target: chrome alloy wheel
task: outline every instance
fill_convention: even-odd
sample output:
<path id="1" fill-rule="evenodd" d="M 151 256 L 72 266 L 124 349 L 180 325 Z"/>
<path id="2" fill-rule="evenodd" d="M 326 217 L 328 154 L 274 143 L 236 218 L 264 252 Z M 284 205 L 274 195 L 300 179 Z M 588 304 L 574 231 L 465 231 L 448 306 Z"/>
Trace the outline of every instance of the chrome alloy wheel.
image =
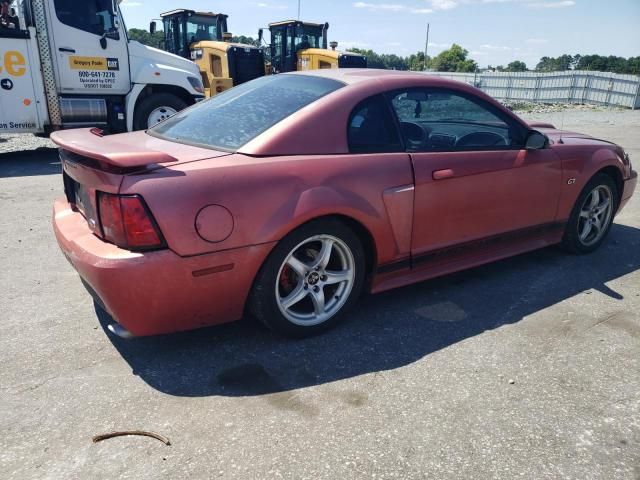
<path id="1" fill-rule="evenodd" d="M 164 107 L 159 107 L 155 109 L 149 114 L 148 119 L 148 129 L 163 121 L 169 118 L 177 113 L 177 111 L 171 107 L 163 106 Z"/>
<path id="2" fill-rule="evenodd" d="M 613 195 L 609 186 L 601 184 L 595 187 L 587 196 L 581 208 L 578 223 L 578 233 L 580 242 L 587 247 L 597 243 L 605 235 L 613 214 Z"/>
<path id="3" fill-rule="evenodd" d="M 280 311 L 290 323 L 302 326 L 312 326 L 320 324 L 331 318 L 344 306 L 353 288 L 355 277 L 355 264 L 353 255 L 346 243 L 335 237 L 327 235 L 316 235 L 300 243 L 288 254 L 279 270 L 275 287 L 276 302 Z"/>

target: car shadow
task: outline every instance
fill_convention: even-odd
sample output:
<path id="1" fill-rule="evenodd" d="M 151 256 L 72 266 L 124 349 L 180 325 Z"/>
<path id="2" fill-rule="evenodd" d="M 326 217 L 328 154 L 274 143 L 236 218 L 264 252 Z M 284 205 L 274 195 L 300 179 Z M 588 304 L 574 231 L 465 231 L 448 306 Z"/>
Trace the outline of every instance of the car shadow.
<path id="1" fill-rule="evenodd" d="M 226 396 L 252 396 L 286 391 L 331 382 L 364 374 L 389 370 L 408 365 L 432 353 L 466 339 L 501 326 L 518 322 L 525 317 L 585 291 L 594 289 L 619 301 L 624 298 L 605 284 L 640 268 L 640 229 L 614 224 L 608 241 L 597 252 L 586 256 L 573 256 L 554 248 L 548 248 L 451 275 L 364 298 L 341 326 L 320 336 L 303 340 L 285 339 L 246 319 L 231 324 L 172 335 L 123 340 L 106 332 L 110 317 L 96 306 L 96 312 L 105 331 L 119 352 L 137 375 L 152 387 L 170 395 L 192 397 L 217 395 Z"/>
<path id="2" fill-rule="evenodd" d="M 15 151 L 0 154 L 0 178 L 61 174 L 61 165 L 56 148 L 41 147 L 33 150 Z"/>

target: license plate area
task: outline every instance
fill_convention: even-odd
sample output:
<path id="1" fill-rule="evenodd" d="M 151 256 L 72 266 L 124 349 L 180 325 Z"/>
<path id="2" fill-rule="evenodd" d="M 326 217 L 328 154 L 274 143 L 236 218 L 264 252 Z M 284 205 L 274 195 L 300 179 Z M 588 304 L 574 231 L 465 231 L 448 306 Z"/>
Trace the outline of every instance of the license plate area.
<path id="1" fill-rule="evenodd" d="M 63 172 L 64 191 L 68 202 L 73 210 L 78 212 L 86 219 L 88 224 L 92 231 L 96 232 L 97 222 L 97 217 L 94 206 L 94 202 L 92 202 L 90 194 L 83 186 L 83 185 L 73 179 L 65 172 Z"/>

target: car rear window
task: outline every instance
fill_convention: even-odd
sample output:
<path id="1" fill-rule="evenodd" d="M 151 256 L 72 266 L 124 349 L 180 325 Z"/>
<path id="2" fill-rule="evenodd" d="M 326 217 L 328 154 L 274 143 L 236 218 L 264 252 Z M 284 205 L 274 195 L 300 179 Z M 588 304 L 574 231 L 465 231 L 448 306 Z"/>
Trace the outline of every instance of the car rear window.
<path id="1" fill-rule="evenodd" d="M 300 75 L 275 75 L 260 78 L 233 88 L 182 112 L 161 123 L 149 131 L 152 135 L 178 142 L 228 150 L 236 150 L 274 125 L 303 107 L 344 86 L 341 82 L 325 78 Z"/>

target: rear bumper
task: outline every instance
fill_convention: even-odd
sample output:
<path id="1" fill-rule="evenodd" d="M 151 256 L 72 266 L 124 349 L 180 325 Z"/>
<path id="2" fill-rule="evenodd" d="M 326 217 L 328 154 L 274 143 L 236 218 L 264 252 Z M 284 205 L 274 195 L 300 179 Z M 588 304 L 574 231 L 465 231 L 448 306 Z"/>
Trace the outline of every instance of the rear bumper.
<path id="1" fill-rule="evenodd" d="M 102 241 L 92 233 L 83 217 L 70 209 L 66 199 L 58 199 L 54 205 L 53 227 L 58 243 L 66 257 L 98 297 L 109 314 L 133 335 L 139 336 L 160 334 L 192 329 L 236 320 L 242 317 L 245 303 L 255 275 L 273 246 L 268 244 L 185 258 L 169 250 L 140 253 L 131 252 Z"/>
<path id="2" fill-rule="evenodd" d="M 623 191 L 620 204 L 618 211 L 619 212 L 622 210 L 634 193 L 637 185 L 638 177 L 638 173 L 632 170 L 631 175 L 629 179 L 625 180 L 624 185 Z"/>

